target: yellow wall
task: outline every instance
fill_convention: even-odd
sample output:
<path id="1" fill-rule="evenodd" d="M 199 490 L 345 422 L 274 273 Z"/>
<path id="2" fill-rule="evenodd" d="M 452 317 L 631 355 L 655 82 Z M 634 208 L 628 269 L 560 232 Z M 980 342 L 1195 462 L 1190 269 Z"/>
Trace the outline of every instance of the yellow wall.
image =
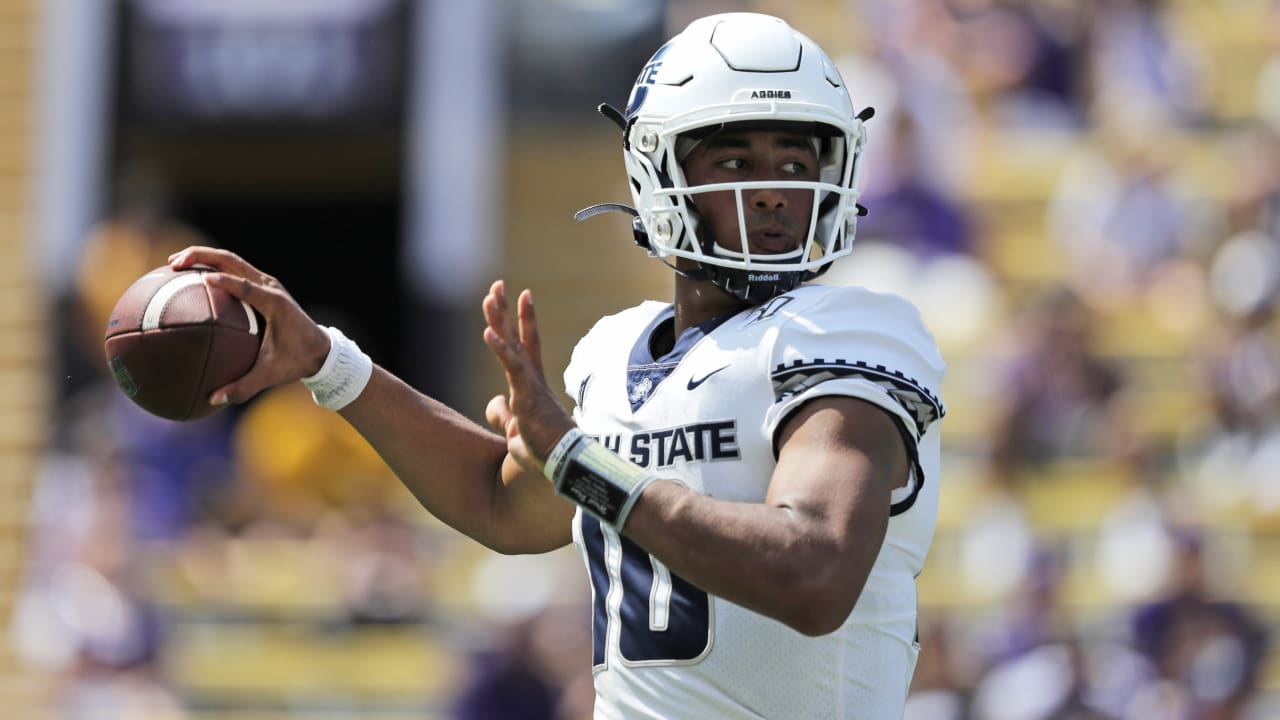
<path id="1" fill-rule="evenodd" d="M 15 596 L 22 570 L 27 508 L 36 467 L 48 430 L 47 378 L 43 370 L 48 353 L 49 322 L 42 321 L 49 309 L 36 276 L 30 242 L 32 222 L 34 122 L 34 76 L 38 15 L 37 0 L 0 0 L 0 708 L 23 709 L 22 717 L 40 717 L 39 708 L 48 706 L 38 677 L 19 666 L 12 649 L 10 624 Z"/>

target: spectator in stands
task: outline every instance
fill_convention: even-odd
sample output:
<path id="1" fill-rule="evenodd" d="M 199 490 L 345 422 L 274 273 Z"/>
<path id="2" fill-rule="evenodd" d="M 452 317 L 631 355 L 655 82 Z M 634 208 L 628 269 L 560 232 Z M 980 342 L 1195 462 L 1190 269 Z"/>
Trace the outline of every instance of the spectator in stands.
<path id="1" fill-rule="evenodd" d="M 1208 114 L 1211 95 L 1208 72 L 1208 57 L 1196 23 L 1179 21 L 1179 4 L 1161 0 L 1111 0 L 1088 4 L 1089 85 L 1095 102 L 1152 108 L 1180 123 L 1194 123 Z"/>
<path id="2" fill-rule="evenodd" d="M 540 668 L 533 641 L 536 617 L 510 627 L 504 635 L 502 641 L 484 649 L 473 657 L 466 684 L 456 702 L 453 716 L 458 720 L 503 720 L 507 718 L 520 718 L 524 720 L 555 720 L 557 697 L 556 690 Z"/>
<path id="3" fill-rule="evenodd" d="M 997 720 L 1055 720 L 1061 718 L 1092 720 L 1103 717 L 1090 704 L 1089 690 L 1090 680 L 1080 644 L 1059 599 L 1062 576 L 1061 560 L 1051 548 L 1042 547 L 1037 550 L 1026 578 L 1008 611 L 997 615 L 995 631 L 989 634 L 983 649 L 985 670 L 975 684 L 969 717 Z"/>
<path id="4" fill-rule="evenodd" d="M 1187 193 L 1179 181 L 1178 171 L 1182 158 L 1178 151 L 1185 139 L 1184 133 L 1161 108 L 1117 98 L 1098 103 L 1093 112 L 1097 127 L 1087 143 L 1082 144 L 1068 160 L 1053 191 L 1047 214 L 1050 236 L 1067 260 L 1066 277 L 1087 304 L 1106 310 L 1129 307 L 1140 302 L 1151 278 L 1170 262 L 1186 253 L 1201 229 L 1200 207 L 1207 202 L 1202 195 Z"/>
<path id="5" fill-rule="evenodd" d="M 866 19 L 858 26 L 864 30 L 865 53 L 838 58 L 841 69 L 850 85 L 866 89 L 867 103 L 876 108 L 881 117 L 895 118 L 901 113 L 907 113 L 913 122 L 913 139 L 921 159 L 928 163 L 931 180 L 952 191 L 967 179 L 970 144 L 963 139 L 975 122 L 973 100 L 953 60 L 958 30 L 956 20 L 942 0 L 858 0 L 860 14 Z M 868 144 L 862 173 L 869 193 L 883 178 L 894 176 L 895 151 L 887 141 Z"/>
<path id="6" fill-rule="evenodd" d="M 1033 552 L 1025 578 L 1006 610 L 998 620 L 998 624 L 985 640 L 987 662 L 993 665 L 1009 660 L 1061 637 L 1068 632 L 1064 623 L 1065 613 L 1059 599 L 1059 592 L 1062 579 L 1062 561 L 1048 546 L 1041 546 Z"/>
<path id="7" fill-rule="evenodd" d="M 869 181 L 865 194 L 867 205 L 876 209 L 859 224 L 860 242 L 883 241 L 904 249 L 921 259 L 956 253 L 967 254 L 973 252 L 972 222 L 961 203 L 939 183 L 931 157 L 926 150 L 918 133 L 917 121 L 909 111 L 899 110 L 888 120 L 889 134 L 883 140 L 887 146 L 882 152 L 884 162 L 873 179 Z"/>
<path id="8" fill-rule="evenodd" d="M 1099 355 L 1092 345 L 1094 316 L 1073 291 L 1059 287 L 1038 298 L 1020 321 L 1013 358 L 1003 371 L 999 398 L 1002 402 L 994 434 L 992 453 L 993 471 L 997 477 L 1008 481 L 1023 470 L 1064 458 L 1116 456 L 1124 447 L 1116 444 L 1126 436 L 1117 403 L 1125 380 L 1118 369 Z"/>
<path id="9" fill-rule="evenodd" d="M 1187 481 L 1209 509 L 1226 510 L 1243 501 L 1260 517 L 1280 513 L 1280 481 L 1275 470 L 1280 459 L 1280 350 L 1276 343 L 1276 304 L 1280 297 L 1280 239 L 1257 228 L 1244 230 L 1226 240 L 1213 254 L 1208 271 L 1209 287 L 1221 319 L 1199 348 L 1205 390 L 1211 414 L 1198 433 L 1190 436 L 1181 459 L 1185 461 Z"/>
<path id="10" fill-rule="evenodd" d="M 955 637 L 963 624 L 958 618 L 937 617 L 921 625 L 920 633 L 921 652 L 905 709 L 904 720 L 960 720 L 965 717 L 974 678 L 970 675 L 977 670 L 965 651 L 965 641 Z"/>
<path id="11" fill-rule="evenodd" d="M 1217 334 L 1211 339 L 1207 353 L 1207 382 L 1213 410 L 1219 427 L 1227 433 L 1238 433 L 1255 437 L 1268 431 L 1280 418 L 1280 352 L 1275 343 L 1275 307 L 1272 301 L 1258 303 L 1230 317 Z"/>
<path id="12" fill-rule="evenodd" d="M 1181 531 L 1174 534 L 1176 558 L 1168 590 L 1160 597 L 1138 609 L 1131 621 L 1135 647 L 1152 663 L 1158 682 L 1167 681 L 1174 685 L 1159 685 L 1166 698 L 1174 688 L 1172 704 L 1186 708 L 1186 717 L 1220 720 L 1241 717 L 1255 693 L 1268 642 L 1262 623 L 1241 603 L 1214 598 L 1207 579 L 1204 539 L 1197 532 Z"/>
<path id="13" fill-rule="evenodd" d="M 56 676 L 60 681 L 58 703 L 63 717 L 87 719 L 131 717 L 177 718 L 177 701 L 162 675 L 163 627 L 160 614 L 147 597 L 140 580 L 135 491 L 127 458 L 101 410 L 83 414 L 69 430 L 69 451 L 49 455 L 37 478 L 31 512 L 27 565 L 14 609 L 11 637 L 15 654 L 26 664 Z"/>
<path id="14" fill-rule="evenodd" d="M 455 720 L 505 720 L 512 717 L 527 720 L 586 720 L 592 717 L 595 697 L 591 673 L 583 669 L 580 660 L 591 653 L 591 639 L 580 620 L 589 610 L 580 603 L 566 600 L 516 609 L 508 608 L 499 612 L 515 614 L 491 626 L 499 628 L 494 637 L 472 656 L 468 678 L 455 700 Z M 559 595 L 564 590 L 557 588 L 551 591 Z"/>
<path id="15" fill-rule="evenodd" d="M 995 128 L 1069 128 L 1080 126 L 1082 118 L 1078 96 L 1085 64 L 1085 46 L 1079 42 L 1085 26 L 1083 13 L 1079 7 L 1054 7 L 1047 3 L 1032 3 L 1003 0 L 946 0 L 957 25 L 957 38 L 950 59 L 962 75 L 987 121 Z"/>

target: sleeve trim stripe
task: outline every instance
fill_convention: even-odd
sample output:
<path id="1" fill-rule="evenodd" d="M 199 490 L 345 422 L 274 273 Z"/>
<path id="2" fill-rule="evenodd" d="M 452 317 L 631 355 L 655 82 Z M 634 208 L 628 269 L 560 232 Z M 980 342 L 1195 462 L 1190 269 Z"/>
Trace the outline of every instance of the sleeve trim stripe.
<path id="1" fill-rule="evenodd" d="M 850 362 L 843 360 L 828 361 L 821 359 L 810 361 L 797 360 L 789 365 L 784 364 L 776 367 L 771 375 L 776 400 L 780 401 L 787 397 L 804 392 L 826 381 L 853 376 L 867 380 L 881 387 L 913 418 L 917 437 L 921 437 L 931 423 L 945 416 L 946 410 L 940 399 L 919 382 L 899 372 L 889 370 L 883 365 L 873 366 L 861 361 Z"/>

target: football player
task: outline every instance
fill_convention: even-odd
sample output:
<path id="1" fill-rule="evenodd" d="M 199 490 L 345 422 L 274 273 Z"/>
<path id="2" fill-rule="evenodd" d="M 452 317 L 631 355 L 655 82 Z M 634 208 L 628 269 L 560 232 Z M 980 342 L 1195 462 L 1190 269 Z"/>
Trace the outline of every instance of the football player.
<path id="1" fill-rule="evenodd" d="M 337 330 L 314 324 L 276 281 L 229 252 L 193 247 L 173 257 L 175 268 L 203 262 L 222 271 L 208 279 L 258 308 L 269 323 L 259 361 L 250 374 L 213 394 L 212 403 L 241 402 L 272 385 L 302 378 L 320 404 L 340 411 L 371 443 L 430 512 L 494 550 L 534 554 L 576 543 L 592 586 L 596 718 L 900 718 L 915 663 L 916 575 L 921 571 L 934 529 L 939 485 L 940 384 L 946 366 L 916 310 L 904 299 L 861 289 L 805 285 L 850 250 L 858 214 L 856 183 L 869 111 L 854 114 L 848 87 L 821 48 L 776 17 L 735 12 L 699 19 L 657 51 L 639 75 L 625 110 L 601 109 L 618 123 L 635 207 L 597 206 L 634 212 L 636 242 L 675 270 L 673 302 L 649 302 L 600 320 L 576 346 L 563 380 L 576 405 L 569 413 L 559 404 L 544 375 L 532 294 L 525 290 L 512 302 L 499 280 L 483 300 L 486 342 L 506 372 L 510 394 L 493 398 L 485 412 L 495 435 L 383 371 Z"/>

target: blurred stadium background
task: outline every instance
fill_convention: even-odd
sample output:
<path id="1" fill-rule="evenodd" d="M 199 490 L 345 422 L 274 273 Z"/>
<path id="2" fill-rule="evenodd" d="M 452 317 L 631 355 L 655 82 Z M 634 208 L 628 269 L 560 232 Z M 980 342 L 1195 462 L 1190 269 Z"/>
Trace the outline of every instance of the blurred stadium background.
<path id="1" fill-rule="evenodd" d="M 572 212 L 594 202 L 628 200 L 615 128 L 592 111 L 597 102 L 624 103 L 636 71 L 659 42 L 698 14 L 743 9 L 781 14 L 837 56 L 858 104 L 876 106 L 858 250 L 825 280 L 899 291 L 919 303 L 949 359 L 943 504 L 935 547 L 920 582 L 923 649 L 908 712 L 914 720 L 1093 718 L 1280 718 L 1280 660 L 1270 648 L 1280 626 L 1280 338 L 1273 315 L 1280 281 L 1280 4 L 1271 0 L 289 0 L 0 0 L 0 618 L 0 704 L 4 717 L 237 720 L 312 718 L 589 718 L 587 589 L 574 553 L 512 559 L 487 554 L 425 516 L 354 434 L 291 387 L 204 422 L 177 426 L 140 415 L 111 385 L 98 355 L 105 316 L 125 285 L 195 239 L 236 249 L 282 280 L 313 314 L 354 334 L 379 362 L 475 417 L 503 383 L 479 341 L 481 288 L 496 275 L 538 293 L 548 367 L 559 373 L 576 338 L 600 315 L 668 292 L 667 270 L 639 255 L 618 217 L 572 223 Z"/>

